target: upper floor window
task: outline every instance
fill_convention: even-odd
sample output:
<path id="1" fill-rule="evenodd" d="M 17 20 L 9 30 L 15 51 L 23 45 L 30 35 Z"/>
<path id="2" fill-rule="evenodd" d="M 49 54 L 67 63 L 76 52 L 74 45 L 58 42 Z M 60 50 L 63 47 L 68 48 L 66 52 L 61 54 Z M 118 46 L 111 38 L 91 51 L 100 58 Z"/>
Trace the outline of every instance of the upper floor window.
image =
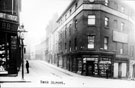
<path id="1" fill-rule="evenodd" d="M 105 0 L 105 5 L 108 6 L 109 2 L 109 0 Z"/>
<path id="2" fill-rule="evenodd" d="M 75 4 L 75 9 L 77 9 L 78 5 L 78 3 Z"/>
<path id="3" fill-rule="evenodd" d="M 120 30 L 123 31 L 124 29 L 124 23 L 122 21 Z"/>
<path id="4" fill-rule="evenodd" d="M 71 24 L 69 24 L 69 35 L 71 35 Z"/>
<path id="5" fill-rule="evenodd" d="M 95 17 L 96 19 L 95 15 L 88 15 L 88 25 L 95 25 Z"/>
<path id="6" fill-rule="evenodd" d="M 109 18 L 107 17 L 105 17 L 105 27 L 109 27 Z"/>
<path id="7" fill-rule="evenodd" d="M 134 56 L 134 46 L 130 46 L 130 55 L 133 56 Z"/>
<path id="8" fill-rule="evenodd" d="M 70 9 L 69 13 L 71 16 L 72 12 L 72 9 Z"/>
<path id="9" fill-rule="evenodd" d="M 67 18 L 67 14 L 65 14 L 65 21 Z"/>
<path id="10" fill-rule="evenodd" d="M 76 51 L 77 49 L 77 38 L 75 38 L 74 41 L 74 47 Z"/>
<path id="11" fill-rule="evenodd" d="M 67 36 L 67 25 L 65 25 L 65 40 Z"/>
<path id="12" fill-rule="evenodd" d="M 124 13 L 125 11 L 125 9 L 122 5 L 121 7 L 121 12 Z"/>
<path id="13" fill-rule="evenodd" d="M 107 50 L 108 48 L 108 37 L 104 37 L 104 49 Z"/>
<path id="14" fill-rule="evenodd" d="M 69 41 L 69 51 L 71 51 L 71 41 Z"/>
<path id="15" fill-rule="evenodd" d="M 120 54 L 123 54 L 123 49 L 121 47 L 120 52 Z"/>
<path id="16" fill-rule="evenodd" d="M 114 28 L 117 28 L 118 26 L 118 21 L 116 20 L 114 20 Z"/>
<path id="17" fill-rule="evenodd" d="M 95 36 L 93 35 L 88 35 L 88 49 L 93 49 L 94 48 Z"/>
<path id="18" fill-rule="evenodd" d="M 4 21 L 2 24 L 2 28 L 6 28 L 6 23 Z"/>
<path id="19" fill-rule="evenodd" d="M 96 0 L 89 0 L 89 2 L 94 2 Z"/>
<path id="20" fill-rule="evenodd" d="M 76 18 L 75 23 L 75 28 L 77 31 L 77 26 L 78 20 Z"/>

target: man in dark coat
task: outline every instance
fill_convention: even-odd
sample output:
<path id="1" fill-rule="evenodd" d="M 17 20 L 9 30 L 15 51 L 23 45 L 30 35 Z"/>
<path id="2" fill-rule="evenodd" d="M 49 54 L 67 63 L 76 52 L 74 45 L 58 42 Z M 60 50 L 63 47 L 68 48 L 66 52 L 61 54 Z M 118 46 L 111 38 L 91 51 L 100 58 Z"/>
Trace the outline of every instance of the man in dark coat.
<path id="1" fill-rule="evenodd" d="M 26 64 L 26 68 L 28 74 L 29 72 L 29 63 L 27 59 Z"/>

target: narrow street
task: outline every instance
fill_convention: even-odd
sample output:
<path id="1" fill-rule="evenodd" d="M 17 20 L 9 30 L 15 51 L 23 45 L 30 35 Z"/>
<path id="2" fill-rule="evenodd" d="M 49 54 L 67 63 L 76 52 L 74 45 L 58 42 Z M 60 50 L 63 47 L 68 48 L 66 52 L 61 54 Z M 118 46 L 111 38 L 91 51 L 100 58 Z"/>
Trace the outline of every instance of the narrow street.
<path id="1" fill-rule="evenodd" d="M 3 83 L 1 84 L 1 88 L 10 87 L 16 87 L 14 88 L 23 87 L 23 88 L 25 87 L 29 88 L 30 87 L 78 87 L 82 88 L 82 87 L 99 88 L 134 88 L 135 86 L 135 81 L 126 80 L 114 79 L 98 78 L 94 77 L 82 76 L 68 71 L 57 67 L 53 65 L 47 63 L 43 61 L 37 60 L 31 60 L 30 62 L 29 60 L 30 66 L 30 72 L 28 75 L 25 68 L 25 80 L 31 82 L 17 83 Z M 18 76 L 21 80 L 21 70 Z M 13 79 L 14 81 L 14 78 L 10 78 Z"/>

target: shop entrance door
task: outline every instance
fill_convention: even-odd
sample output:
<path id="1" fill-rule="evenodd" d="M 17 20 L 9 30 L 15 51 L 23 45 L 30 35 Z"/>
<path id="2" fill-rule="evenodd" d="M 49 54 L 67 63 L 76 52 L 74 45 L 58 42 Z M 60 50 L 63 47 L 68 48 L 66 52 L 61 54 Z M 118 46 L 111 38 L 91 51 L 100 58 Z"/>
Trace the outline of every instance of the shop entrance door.
<path id="1" fill-rule="evenodd" d="M 94 71 L 94 61 L 87 61 L 86 67 L 87 71 L 86 75 L 87 73 L 87 76 L 93 76 L 94 74 L 93 75 Z"/>

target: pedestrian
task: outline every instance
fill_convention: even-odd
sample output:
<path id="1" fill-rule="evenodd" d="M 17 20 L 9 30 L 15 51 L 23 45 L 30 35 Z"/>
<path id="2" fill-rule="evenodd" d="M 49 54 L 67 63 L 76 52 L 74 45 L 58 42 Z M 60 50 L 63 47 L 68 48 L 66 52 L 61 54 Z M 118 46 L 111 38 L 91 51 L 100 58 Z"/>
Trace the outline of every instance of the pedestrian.
<path id="1" fill-rule="evenodd" d="M 109 76 L 109 69 L 106 69 L 106 77 L 108 80 Z"/>
<path id="2" fill-rule="evenodd" d="M 29 63 L 27 59 L 26 61 L 26 68 L 28 74 L 29 72 Z"/>

